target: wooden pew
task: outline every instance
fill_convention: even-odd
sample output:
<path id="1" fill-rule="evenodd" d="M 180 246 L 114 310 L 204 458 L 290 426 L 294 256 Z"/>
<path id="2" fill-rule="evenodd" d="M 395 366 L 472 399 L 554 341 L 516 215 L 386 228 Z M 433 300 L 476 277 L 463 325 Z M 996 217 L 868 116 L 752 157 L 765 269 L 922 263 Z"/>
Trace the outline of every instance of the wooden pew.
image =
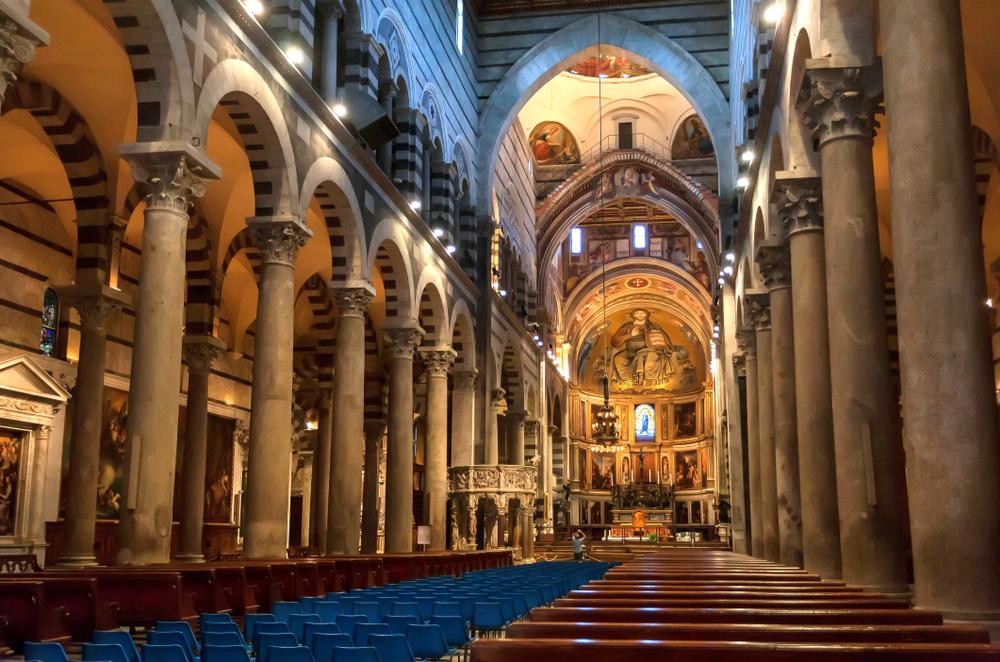
<path id="1" fill-rule="evenodd" d="M 811 598 L 791 599 L 752 598 L 734 599 L 643 599 L 639 601 L 635 598 L 620 599 L 560 598 L 555 601 L 554 607 L 633 607 L 640 606 L 644 608 L 712 608 L 793 609 L 897 609 L 904 610 L 909 608 L 909 602 L 875 595 L 866 597 L 847 599 L 815 599 Z"/>
<path id="2" fill-rule="evenodd" d="M 798 609 L 707 608 L 619 607 L 541 607 L 530 610 L 529 620 L 533 622 L 612 622 L 685 623 L 750 623 L 791 625 L 812 624 L 844 625 L 887 624 L 940 625 L 943 617 L 937 612 L 919 609 Z"/>
<path id="3" fill-rule="evenodd" d="M 989 633 L 983 628 L 967 626 L 903 625 L 788 625 L 680 623 L 617 623 L 517 622 L 508 626 L 507 637 L 517 639 L 573 639 L 577 638 L 610 640 L 735 641 L 873 643 L 989 643 Z"/>
<path id="4" fill-rule="evenodd" d="M 103 598 L 96 579 L 89 577 L 60 577 L 58 578 L 46 578 L 43 583 L 43 591 L 47 607 L 58 614 L 61 633 L 76 641 L 89 639 L 91 632 L 95 629 L 110 629 L 118 627 L 117 614 L 120 606 Z M 13 576 L 0 576 L 0 585 L 23 580 Z"/>
<path id="5" fill-rule="evenodd" d="M 879 594 L 858 591 L 812 591 L 807 593 L 789 590 L 781 591 L 760 591 L 753 587 L 733 588 L 714 587 L 705 589 L 673 588 L 660 590 L 639 590 L 635 591 L 613 590 L 593 590 L 587 587 L 571 591 L 565 598 L 618 599 L 676 599 L 721 598 L 814 599 L 853 599 L 876 596 L 880 598 Z"/>
<path id="6" fill-rule="evenodd" d="M 919 643 L 865 644 L 807 644 L 742 642 L 630 641 L 563 639 L 480 639 L 472 644 L 472 662 L 550 662 L 554 659 L 597 660 L 606 662 L 783 662 L 807 659 L 813 662 L 839 662 L 843 660 L 912 660 L 940 662 L 963 662 L 969 660 L 1000 660 L 1000 648 L 984 644 L 923 644 Z"/>
<path id="7" fill-rule="evenodd" d="M 66 614 L 64 609 L 56 608 L 48 605 L 45 588 L 42 581 L 35 579 L 17 579 L 0 582 L 0 650 L 17 652 L 21 650 L 25 641 L 55 641 L 66 644 L 71 640 L 65 622 Z"/>

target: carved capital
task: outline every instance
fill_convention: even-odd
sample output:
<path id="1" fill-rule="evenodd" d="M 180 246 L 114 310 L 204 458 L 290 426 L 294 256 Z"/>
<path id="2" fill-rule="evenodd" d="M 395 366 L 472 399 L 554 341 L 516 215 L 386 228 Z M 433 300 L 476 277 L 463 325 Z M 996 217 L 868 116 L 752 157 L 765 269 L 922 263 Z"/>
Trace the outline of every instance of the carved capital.
<path id="1" fill-rule="evenodd" d="M 473 391 L 477 383 L 478 371 L 474 368 L 454 371 L 452 374 L 453 378 L 453 386 L 454 390 Z"/>
<path id="2" fill-rule="evenodd" d="M 770 309 L 770 297 L 767 291 L 753 290 L 747 292 L 746 297 L 750 307 L 750 319 L 756 331 L 763 331 L 771 329 Z"/>
<path id="3" fill-rule="evenodd" d="M 805 78 L 796 103 L 796 108 L 820 145 L 841 138 L 856 138 L 872 140 L 877 126 L 876 115 L 879 111 L 883 92 L 881 64 L 865 66 L 831 66 L 831 61 L 826 59 L 807 60 Z"/>
<path id="4" fill-rule="evenodd" d="M 297 217 L 286 216 L 282 217 L 254 217 L 247 220 L 247 225 L 252 231 L 255 243 L 260 253 L 262 264 L 277 264 L 293 266 L 298 251 L 313 234 L 311 230 Z"/>
<path id="5" fill-rule="evenodd" d="M 455 361 L 457 355 L 455 351 L 449 347 L 440 347 L 436 348 L 421 350 L 421 358 L 429 377 L 446 377 L 450 371 Z"/>
<path id="6" fill-rule="evenodd" d="M 788 244 L 784 242 L 767 242 L 760 245 L 757 251 L 756 261 L 766 286 L 769 291 L 790 287 L 791 283 L 791 273 L 790 254 Z"/>
<path id="7" fill-rule="evenodd" d="M 226 349 L 226 344 L 214 336 L 202 335 L 187 336 L 183 337 L 183 363 L 188 366 L 190 371 L 206 371 L 210 370 L 213 362 L 220 352 Z"/>
<path id="8" fill-rule="evenodd" d="M 776 174 L 771 200 L 782 223 L 786 236 L 805 231 L 821 231 L 823 226 L 822 182 L 819 176 L 814 173 L 804 176 L 791 171 L 783 171 Z"/>
<path id="9" fill-rule="evenodd" d="M 375 295 L 375 289 L 368 283 L 359 283 L 336 287 L 332 287 L 331 291 L 334 302 L 341 316 L 363 318 L 368 307 Z"/>
<path id="10" fill-rule="evenodd" d="M 388 359 L 403 359 L 412 360 L 416 349 L 422 340 L 424 332 L 417 324 L 410 325 L 389 327 L 384 329 L 383 344 Z"/>
<path id="11" fill-rule="evenodd" d="M 186 216 L 193 198 L 203 196 L 207 181 L 221 177 L 221 170 L 202 154 L 186 143 L 137 143 L 120 146 L 120 155 L 131 164 L 133 177 L 146 191 L 147 210 L 171 211 Z"/>
<path id="12" fill-rule="evenodd" d="M 754 360 L 756 357 L 756 336 L 753 327 L 741 327 L 736 334 L 737 344 L 742 356 L 746 359 Z"/>
<path id="13" fill-rule="evenodd" d="M 506 393 L 504 389 L 500 388 L 492 389 L 490 396 L 491 398 L 491 406 L 494 412 L 498 414 L 505 414 L 507 410 L 507 402 L 505 397 Z"/>
<path id="14" fill-rule="evenodd" d="M 112 312 L 118 312 L 130 302 L 127 295 L 120 291 L 103 284 L 88 283 L 57 288 L 57 293 L 63 302 L 77 309 L 81 318 L 81 326 L 86 329 L 103 331 L 108 317 Z"/>
<path id="15" fill-rule="evenodd" d="M 508 410 L 505 415 L 507 422 L 516 426 L 524 427 L 528 416 L 528 412 L 523 410 Z"/>
<path id="16" fill-rule="evenodd" d="M 733 365 L 736 372 L 737 376 L 745 376 L 746 366 L 746 361 L 747 357 L 743 354 L 735 354 L 732 359 Z"/>

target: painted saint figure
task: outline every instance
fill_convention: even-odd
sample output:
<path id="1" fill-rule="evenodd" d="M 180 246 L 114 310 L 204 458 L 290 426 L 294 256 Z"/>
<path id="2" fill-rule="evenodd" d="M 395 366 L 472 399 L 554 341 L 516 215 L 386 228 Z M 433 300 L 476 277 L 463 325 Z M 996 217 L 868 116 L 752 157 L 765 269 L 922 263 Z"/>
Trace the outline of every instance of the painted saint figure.
<path id="1" fill-rule="evenodd" d="M 664 328 L 650 320 L 648 310 L 638 309 L 631 313 L 631 321 L 624 324 L 616 331 L 611 340 L 611 345 L 617 349 L 612 358 L 612 380 L 619 385 L 643 387 L 654 387 L 664 385 L 674 373 L 671 357 L 676 348 Z"/>

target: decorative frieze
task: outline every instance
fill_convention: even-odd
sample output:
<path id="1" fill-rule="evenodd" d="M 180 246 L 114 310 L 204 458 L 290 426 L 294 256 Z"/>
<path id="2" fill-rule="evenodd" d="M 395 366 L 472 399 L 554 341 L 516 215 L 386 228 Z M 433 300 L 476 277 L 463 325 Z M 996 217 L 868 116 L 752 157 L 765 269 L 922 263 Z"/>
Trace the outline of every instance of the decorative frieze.
<path id="1" fill-rule="evenodd" d="M 880 64 L 865 66 L 832 66 L 829 59 L 813 59 L 806 62 L 805 80 L 796 103 L 796 108 L 820 145 L 841 138 L 857 138 L 872 140 L 877 126 L 876 115 L 879 111 L 883 92 L 882 73 Z"/>

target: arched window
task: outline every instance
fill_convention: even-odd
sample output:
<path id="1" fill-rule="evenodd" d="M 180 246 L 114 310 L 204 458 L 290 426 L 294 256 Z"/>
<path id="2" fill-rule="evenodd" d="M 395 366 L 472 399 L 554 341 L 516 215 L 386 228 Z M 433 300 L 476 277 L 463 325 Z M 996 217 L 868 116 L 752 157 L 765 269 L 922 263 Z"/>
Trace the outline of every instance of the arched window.
<path id="1" fill-rule="evenodd" d="M 52 288 L 47 288 L 44 293 L 41 318 L 40 339 L 40 349 L 45 356 L 54 357 L 56 352 L 59 312 L 59 303 L 58 296 Z"/>
<path id="2" fill-rule="evenodd" d="M 583 250 L 583 232 L 581 227 L 573 227 L 570 232 L 570 255 L 580 255 Z"/>
<path id="3" fill-rule="evenodd" d="M 633 249 L 645 250 L 647 246 L 647 227 L 643 224 L 638 224 L 633 226 Z"/>

